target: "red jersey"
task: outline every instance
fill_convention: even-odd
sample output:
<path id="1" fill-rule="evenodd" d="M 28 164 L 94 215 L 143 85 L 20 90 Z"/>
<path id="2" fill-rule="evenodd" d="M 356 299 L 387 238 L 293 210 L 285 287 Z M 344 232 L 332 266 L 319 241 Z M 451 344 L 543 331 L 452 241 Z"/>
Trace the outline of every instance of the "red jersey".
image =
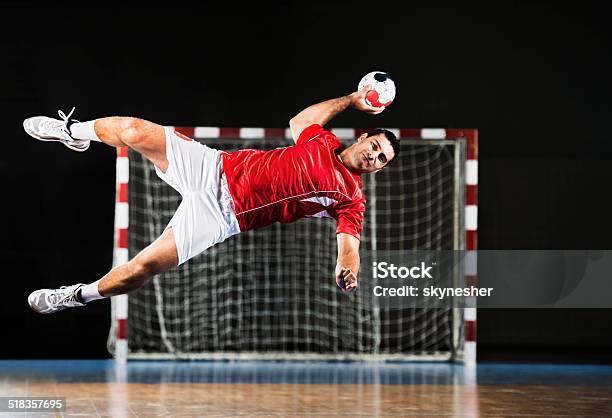
<path id="1" fill-rule="evenodd" d="M 290 223 L 304 217 L 331 217 L 337 220 L 336 233 L 345 233 L 360 238 L 365 207 L 365 197 L 362 191 L 362 183 L 359 174 L 352 172 L 342 164 L 335 152 L 342 145 L 337 137 L 316 124 L 305 129 L 299 137 L 295 145 L 267 151 L 249 149 L 223 153 L 222 159 L 229 190 L 233 198 L 235 213 L 242 231 L 266 226 L 275 222 Z"/>

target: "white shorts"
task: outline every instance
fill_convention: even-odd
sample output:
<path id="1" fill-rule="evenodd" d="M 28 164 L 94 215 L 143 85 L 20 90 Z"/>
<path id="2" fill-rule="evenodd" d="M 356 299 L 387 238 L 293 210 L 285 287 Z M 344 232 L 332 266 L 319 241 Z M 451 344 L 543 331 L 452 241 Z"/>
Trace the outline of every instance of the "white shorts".
<path id="1" fill-rule="evenodd" d="M 169 164 L 165 174 L 155 167 L 158 176 L 177 191 L 183 198 L 166 229 L 172 227 L 179 260 L 179 265 L 225 239 L 240 232 L 239 225 L 234 212 L 233 203 L 224 174 L 220 151 L 208 147 L 177 133 L 171 128 L 165 127 L 166 143 L 166 154 Z"/>

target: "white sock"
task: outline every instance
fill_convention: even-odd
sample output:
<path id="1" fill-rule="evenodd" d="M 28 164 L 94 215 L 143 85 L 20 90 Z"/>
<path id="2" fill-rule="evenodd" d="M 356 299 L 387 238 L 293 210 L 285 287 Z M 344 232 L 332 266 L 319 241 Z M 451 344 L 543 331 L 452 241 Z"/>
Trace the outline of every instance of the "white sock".
<path id="1" fill-rule="evenodd" d="M 98 284 L 101 279 L 97 281 L 86 285 L 85 285 L 80 288 L 80 293 L 79 298 L 82 302 L 86 303 L 91 301 L 106 298 L 100 294 L 98 290 Z"/>
<path id="2" fill-rule="evenodd" d="M 94 126 L 96 119 L 91 121 L 83 122 L 81 123 L 77 122 L 70 125 L 69 129 L 72 137 L 76 139 L 85 140 L 90 140 L 95 141 L 102 142 L 95 132 Z"/>

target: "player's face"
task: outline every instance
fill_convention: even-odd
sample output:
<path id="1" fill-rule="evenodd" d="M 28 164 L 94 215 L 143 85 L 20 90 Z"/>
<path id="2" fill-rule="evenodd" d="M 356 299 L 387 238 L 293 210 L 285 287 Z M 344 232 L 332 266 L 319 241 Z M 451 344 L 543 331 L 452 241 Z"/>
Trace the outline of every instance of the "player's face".
<path id="1" fill-rule="evenodd" d="M 350 168 L 361 173 L 370 173 L 378 171 L 384 168 L 395 156 L 393 148 L 391 144 L 384 134 L 380 134 L 368 137 L 364 134 L 358 138 L 358 142 L 350 146 L 347 150 L 349 155 L 345 164 Z"/>

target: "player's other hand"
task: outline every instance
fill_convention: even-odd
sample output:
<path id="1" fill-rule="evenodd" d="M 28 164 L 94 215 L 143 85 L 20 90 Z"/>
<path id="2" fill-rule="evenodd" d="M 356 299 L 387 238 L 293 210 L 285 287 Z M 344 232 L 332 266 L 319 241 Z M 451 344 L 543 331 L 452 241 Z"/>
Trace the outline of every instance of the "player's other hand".
<path id="1" fill-rule="evenodd" d="M 371 85 L 366 85 L 363 89 L 355 92 L 350 95 L 351 102 L 351 106 L 356 109 L 372 115 L 376 115 L 381 113 L 385 110 L 385 106 L 379 107 L 374 107 L 367 104 L 365 100 L 368 91 L 372 90 Z"/>
<path id="2" fill-rule="evenodd" d="M 351 269 L 347 268 L 341 268 L 336 275 L 336 283 L 342 290 L 344 292 L 348 293 L 354 291 L 357 287 L 357 276 Z"/>

